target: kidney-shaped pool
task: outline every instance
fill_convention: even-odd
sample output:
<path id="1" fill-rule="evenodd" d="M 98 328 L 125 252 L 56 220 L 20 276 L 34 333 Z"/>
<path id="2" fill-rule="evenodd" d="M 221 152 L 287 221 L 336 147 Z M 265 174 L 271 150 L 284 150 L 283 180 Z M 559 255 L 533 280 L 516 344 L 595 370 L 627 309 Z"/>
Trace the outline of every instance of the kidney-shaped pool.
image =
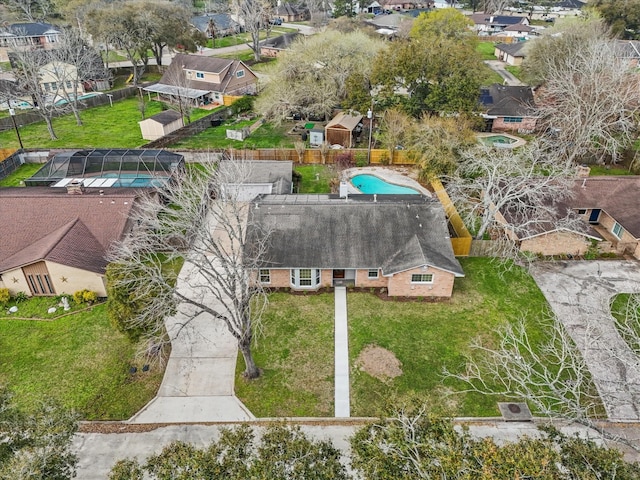
<path id="1" fill-rule="evenodd" d="M 387 182 L 374 175 L 366 174 L 362 174 L 354 176 L 350 180 L 352 185 L 364 194 L 420 194 L 420 192 L 412 188 L 402 186 L 390 183 Z"/>

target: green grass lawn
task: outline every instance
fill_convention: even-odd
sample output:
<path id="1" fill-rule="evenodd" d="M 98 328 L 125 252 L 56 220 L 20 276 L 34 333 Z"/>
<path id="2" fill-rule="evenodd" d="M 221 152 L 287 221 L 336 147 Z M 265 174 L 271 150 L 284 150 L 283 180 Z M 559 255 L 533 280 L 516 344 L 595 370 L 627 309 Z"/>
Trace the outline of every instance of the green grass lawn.
<path id="1" fill-rule="evenodd" d="M 25 148 L 136 148 L 148 142 L 142 138 L 138 123 L 141 119 L 141 115 L 138 109 L 139 101 L 137 96 L 113 103 L 113 107 L 107 105 L 93 108 L 82 111 L 81 115 L 84 125 L 78 127 L 72 114 L 53 119 L 53 127 L 59 139 L 51 140 L 44 122 L 23 126 L 19 129 Z M 14 130 L 0 132 L 0 145 L 18 148 L 18 143 Z M 160 112 L 162 108 L 160 102 L 145 100 L 146 106 L 146 118 Z M 192 121 L 210 113 L 205 110 L 195 109 L 192 115 Z"/>
<path id="2" fill-rule="evenodd" d="M 590 169 L 589 176 L 615 176 L 634 175 L 635 173 L 630 171 L 628 167 L 623 165 L 616 165 L 612 166 L 608 165 L 589 165 Z"/>
<path id="3" fill-rule="evenodd" d="M 286 126 L 277 127 L 273 124 L 267 123 L 261 126 L 243 141 L 235 140 L 226 138 L 226 129 L 232 129 L 237 130 L 254 124 L 257 120 L 250 120 L 235 122 L 231 120 L 224 124 L 218 127 L 211 127 L 196 135 L 171 145 L 172 148 L 202 149 L 239 148 L 275 148 L 279 147 L 286 148 L 292 148 L 293 144 L 292 140 L 286 136 Z"/>
<path id="4" fill-rule="evenodd" d="M 28 163 L 22 165 L 9 175 L 0 181 L 0 187 L 8 187 L 25 186 L 21 183 L 26 179 L 29 178 L 39 170 L 44 164 L 32 163 Z"/>
<path id="5" fill-rule="evenodd" d="M 616 322 L 616 326 L 621 336 L 627 343 L 632 350 L 638 352 L 640 351 L 640 342 L 636 339 L 640 339 L 640 325 L 636 319 L 640 318 L 640 304 L 638 301 L 638 294 L 619 294 L 612 298 L 610 307 L 611 313 Z M 633 332 L 632 336 L 624 330 L 631 328 Z M 633 312 L 631 309 L 637 309 Z"/>
<path id="6" fill-rule="evenodd" d="M 478 42 L 476 49 L 481 55 L 483 60 L 496 60 L 496 56 L 494 55 L 495 49 L 495 42 L 484 41 L 486 42 Z"/>
<path id="7" fill-rule="evenodd" d="M 483 86 L 494 84 L 494 83 L 503 84 L 504 80 L 498 73 L 493 70 L 486 64 L 482 64 L 482 70 L 481 85 L 485 85 Z"/>
<path id="8" fill-rule="evenodd" d="M 107 318 L 105 304 L 100 304 L 89 310 L 51 321 L 0 319 L 0 382 L 6 383 L 15 394 L 15 399 L 18 405 L 28 410 L 34 408 L 41 399 L 47 396 L 53 397 L 66 407 L 76 409 L 83 418 L 91 420 L 126 419 L 147 403 L 155 394 L 162 378 L 163 370 L 154 367 L 148 372 L 141 372 L 142 365 L 135 361 L 136 346 L 131 344 L 123 335 L 113 329 Z M 138 373 L 131 375 L 128 371 L 132 365 L 137 365 Z M 55 300 L 48 298 L 48 302 L 55 305 Z"/>
<path id="9" fill-rule="evenodd" d="M 505 70 L 506 70 L 516 77 L 516 78 L 521 79 L 522 70 L 520 66 L 507 65 L 506 67 L 505 65 Z"/>
<path id="10" fill-rule="evenodd" d="M 330 182 L 332 178 L 337 177 L 334 171 L 330 166 L 324 165 L 295 165 L 294 170 L 302 175 L 302 179 L 300 184 L 298 193 L 311 194 L 318 193 L 323 194 L 327 194 L 331 192 Z"/>
<path id="11" fill-rule="evenodd" d="M 351 363 L 351 412 L 353 416 L 378 416 L 391 402 L 416 395 L 453 406 L 459 416 L 479 416 L 498 415 L 495 398 L 469 394 L 445 396 L 444 391 L 461 386 L 450 384 L 443 388 L 441 374 L 444 365 L 454 372 L 463 369 L 463 355 L 471 340 L 479 335 L 491 339 L 494 328 L 506 321 L 515 321 L 523 316 L 529 319 L 529 333 L 534 341 L 543 335 L 535 321 L 548 304 L 531 277 L 523 270 L 517 269 L 500 276 L 488 258 L 468 258 L 461 261 L 466 274 L 465 278 L 457 279 L 453 297 L 450 301 L 438 303 L 392 301 L 382 300 L 372 293 L 348 292 L 349 348 Z M 248 382 L 241 378 L 242 364 L 237 368 L 236 393 L 253 413 L 259 416 L 288 415 L 331 415 L 333 410 L 333 294 L 292 295 L 279 293 L 271 295 L 269 308 L 264 323 L 264 334 L 255 351 L 257 364 L 264 369 L 265 375 L 255 382 Z M 382 382 L 356 367 L 356 359 L 366 345 L 376 345 L 393 352 L 402 364 L 402 376 Z"/>

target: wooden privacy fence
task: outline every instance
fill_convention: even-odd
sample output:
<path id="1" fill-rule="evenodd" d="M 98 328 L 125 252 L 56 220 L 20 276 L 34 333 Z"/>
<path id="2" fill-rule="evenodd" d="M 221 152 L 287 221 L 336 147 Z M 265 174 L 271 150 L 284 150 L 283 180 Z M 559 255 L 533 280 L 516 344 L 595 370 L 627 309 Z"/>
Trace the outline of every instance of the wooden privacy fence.
<path id="1" fill-rule="evenodd" d="M 244 149 L 229 149 L 229 153 L 236 158 L 247 160 L 266 160 L 291 161 L 295 163 L 310 164 L 334 164 L 339 155 L 352 154 L 354 163 L 362 162 L 366 164 L 369 156 L 367 149 L 351 149 L 329 150 L 323 158 L 322 152 L 318 149 L 306 149 L 302 154 L 302 158 L 295 149 L 281 148 L 273 148 L 269 149 L 258 149 L 254 150 Z M 393 161 L 389 162 L 389 154 L 388 150 L 380 149 L 372 149 L 369 163 L 376 165 L 414 165 L 415 161 L 407 156 L 405 151 L 398 150 L 394 152 Z"/>
<path id="2" fill-rule="evenodd" d="M 472 242 L 472 238 L 465 225 L 442 184 L 439 179 L 432 179 L 431 184 L 432 188 L 442 205 L 452 227 L 457 236 L 451 239 L 455 256 L 469 256 Z"/>

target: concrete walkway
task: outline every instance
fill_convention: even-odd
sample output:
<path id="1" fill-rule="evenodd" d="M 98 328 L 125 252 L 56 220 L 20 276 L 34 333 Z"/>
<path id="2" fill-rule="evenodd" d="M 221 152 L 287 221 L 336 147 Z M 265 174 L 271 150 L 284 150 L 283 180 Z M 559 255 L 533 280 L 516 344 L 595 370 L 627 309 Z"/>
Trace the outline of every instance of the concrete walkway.
<path id="1" fill-rule="evenodd" d="M 506 63 L 498 60 L 487 60 L 483 62 L 503 78 L 506 85 L 513 86 L 523 86 L 524 84 L 511 73 L 505 69 Z"/>
<path id="2" fill-rule="evenodd" d="M 335 369 L 335 399 L 334 403 L 335 407 L 335 417 L 350 417 L 350 394 L 349 371 L 348 336 L 347 309 L 346 287 L 335 287 L 335 330 L 334 335 L 335 347 L 334 351 L 335 355 L 334 363 Z"/>
<path id="3" fill-rule="evenodd" d="M 234 386 L 236 362 L 238 354 L 237 342 L 221 320 L 217 320 L 207 313 L 198 313 L 191 305 L 181 304 L 177 314 L 164 320 L 172 345 L 172 349 L 163 380 L 156 397 L 130 419 L 129 423 L 162 423 L 236 421 L 250 420 L 255 418 L 251 413 L 234 394 Z M 178 289 L 194 298 L 204 298 L 205 290 L 197 286 L 207 282 L 201 277 L 196 266 L 187 261 L 181 271 L 178 280 Z M 205 303 L 211 303 L 211 299 L 205 299 Z"/>
<path id="4" fill-rule="evenodd" d="M 610 312 L 610 298 L 618 293 L 640 293 L 640 263 L 633 261 L 573 261 L 539 264 L 532 270 L 532 274 L 558 318 L 565 326 L 583 355 L 610 420 L 626 422 L 640 420 L 640 369 L 639 360 L 619 334 Z"/>

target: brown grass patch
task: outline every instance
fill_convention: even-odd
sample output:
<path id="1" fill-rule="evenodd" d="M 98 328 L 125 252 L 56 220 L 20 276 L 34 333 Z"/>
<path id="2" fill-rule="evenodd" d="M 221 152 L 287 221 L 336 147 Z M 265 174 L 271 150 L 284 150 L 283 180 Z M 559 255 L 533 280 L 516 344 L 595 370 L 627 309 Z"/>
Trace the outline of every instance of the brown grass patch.
<path id="1" fill-rule="evenodd" d="M 356 360 L 355 364 L 358 368 L 381 381 L 385 382 L 403 374 L 402 365 L 393 352 L 374 344 L 369 344 L 362 349 Z"/>

